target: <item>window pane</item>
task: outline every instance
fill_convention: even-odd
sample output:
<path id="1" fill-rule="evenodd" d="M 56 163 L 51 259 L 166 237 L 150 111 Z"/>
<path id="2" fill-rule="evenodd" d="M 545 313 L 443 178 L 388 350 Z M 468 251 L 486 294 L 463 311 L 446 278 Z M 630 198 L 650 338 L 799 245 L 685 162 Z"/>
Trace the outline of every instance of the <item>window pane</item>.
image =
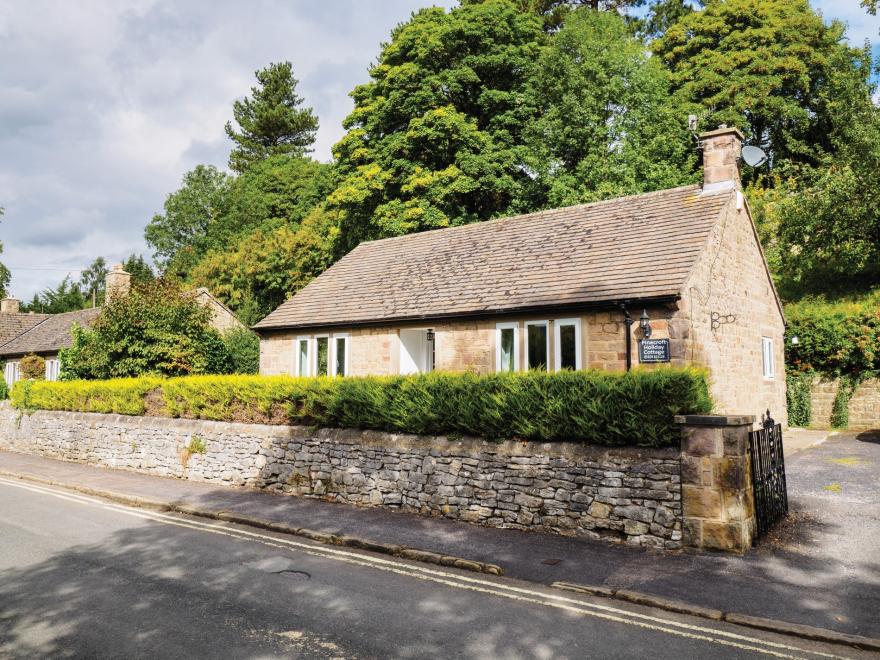
<path id="1" fill-rule="evenodd" d="M 298 343 L 298 375 L 303 376 L 308 376 L 308 340 L 300 340 Z"/>
<path id="2" fill-rule="evenodd" d="M 320 337 L 316 339 L 317 349 L 317 375 L 322 376 L 328 375 L 329 361 L 329 338 L 325 337 Z"/>
<path id="3" fill-rule="evenodd" d="M 345 353 L 346 343 L 346 338 L 337 338 L 336 341 L 335 370 L 336 375 L 341 376 L 346 375 L 346 365 L 345 361 L 346 357 Z"/>
<path id="4" fill-rule="evenodd" d="M 577 351 L 576 342 L 576 327 L 573 325 L 563 325 L 559 327 L 560 355 L 560 363 L 559 368 L 573 370 L 577 369 L 576 358 Z"/>
<path id="5" fill-rule="evenodd" d="M 514 372 L 514 328 L 502 328 L 500 331 L 500 360 L 499 371 Z"/>
<path id="6" fill-rule="evenodd" d="M 528 365 L 529 369 L 546 369 L 547 365 L 547 329 L 546 325 L 531 325 L 526 327 L 528 328 Z"/>

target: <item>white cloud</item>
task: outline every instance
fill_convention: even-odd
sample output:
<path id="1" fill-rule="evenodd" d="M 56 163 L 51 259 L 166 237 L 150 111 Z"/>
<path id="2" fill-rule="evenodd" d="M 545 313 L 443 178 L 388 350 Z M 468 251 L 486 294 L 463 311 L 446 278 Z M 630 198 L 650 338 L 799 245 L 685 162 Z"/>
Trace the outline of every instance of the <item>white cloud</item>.
<path id="1" fill-rule="evenodd" d="M 67 271 L 83 268 L 98 254 L 114 262 L 133 252 L 149 252 L 142 239 L 143 227 L 188 170 L 201 161 L 224 167 L 230 146 L 223 130 L 235 98 L 243 97 L 254 83 L 253 72 L 273 61 L 290 60 L 301 83 L 299 91 L 321 119 L 314 156 L 327 161 L 333 144 L 343 135 L 341 123 L 352 107 L 348 91 L 368 78 L 367 71 L 393 27 L 431 0 L 336 0 L 320 2 L 268 0 L 245 2 L 201 0 L 134 0 L 65 2 L 0 0 L 0 205 L 6 209 L 0 228 L 5 251 L 1 259 L 13 269 L 12 293 L 24 298 L 59 281 Z M 827 18 L 838 17 L 849 22 L 852 42 L 878 41 L 879 19 L 868 17 L 855 0 L 815 2 Z M 438 4 L 452 6 L 456 0 L 444 0 Z"/>
<path id="2" fill-rule="evenodd" d="M 201 161 L 225 167 L 230 145 L 222 129 L 231 116 L 232 101 L 247 94 L 255 82 L 253 72 L 273 61 L 290 60 L 301 83 L 299 92 L 315 109 L 321 123 L 314 156 L 328 161 L 332 145 L 344 134 L 340 124 L 352 107 L 348 94 L 355 84 L 367 81 L 367 69 L 393 27 L 424 3 L 419 0 L 339 0 L 321 3 L 262 0 L 246 3 L 195 0 L 183 3 L 172 0 L 125 0 L 116 3 L 0 2 L 0 203 L 5 209 L 0 231 L 5 250 L 1 260 L 13 268 L 12 293 L 24 298 L 59 281 L 70 270 L 78 271 L 99 254 L 114 262 L 133 252 L 149 252 L 142 239 L 143 227 L 188 170 Z"/>

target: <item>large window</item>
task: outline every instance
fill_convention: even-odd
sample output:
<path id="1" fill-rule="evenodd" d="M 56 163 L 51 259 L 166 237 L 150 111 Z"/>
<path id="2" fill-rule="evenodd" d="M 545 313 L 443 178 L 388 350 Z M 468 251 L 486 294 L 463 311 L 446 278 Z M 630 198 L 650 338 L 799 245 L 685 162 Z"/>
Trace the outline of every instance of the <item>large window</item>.
<path id="1" fill-rule="evenodd" d="M 581 359 L 581 342 L 580 323 L 579 319 L 562 319 L 555 321 L 555 367 L 557 371 L 565 369 L 578 370 L 582 368 Z"/>
<path id="2" fill-rule="evenodd" d="M 345 335 L 336 335 L 333 340 L 334 344 L 333 371 L 333 375 L 340 376 L 344 376 L 348 374 L 348 337 Z"/>
<path id="3" fill-rule="evenodd" d="M 17 380 L 20 380 L 19 363 L 10 361 L 5 364 L 4 371 L 4 377 L 7 384 L 10 388 Z"/>
<path id="4" fill-rule="evenodd" d="M 526 355 L 527 361 L 526 368 L 545 370 L 549 369 L 549 348 L 548 321 L 534 321 L 525 323 L 526 333 Z"/>
<path id="5" fill-rule="evenodd" d="M 310 363 L 310 342 L 309 338 L 298 338 L 296 341 L 295 366 L 295 375 L 304 377 L 310 375 L 309 363 Z"/>
<path id="6" fill-rule="evenodd" d="M 769 379 L 775 377 L 775 366 L 773 344 L 772 338 L 766 337 L 762 337 L 763 372 L 763 376 Z"/>
<path id="7" fill-rule="evenodd" d="M 325 376 L 329 375 L 330 361 L 330 340 L 328 336 L 320 336 L 315 339 L 316 345 L 316 364 L 315 375 L 320 376 Z"/>
<path id="8" fill-rule="evenodd" d="M 496 325 L 496 371 L 503 372 L 513 372 L 519 370 L 519 330 L 518 323 L 500 323 Z"/>

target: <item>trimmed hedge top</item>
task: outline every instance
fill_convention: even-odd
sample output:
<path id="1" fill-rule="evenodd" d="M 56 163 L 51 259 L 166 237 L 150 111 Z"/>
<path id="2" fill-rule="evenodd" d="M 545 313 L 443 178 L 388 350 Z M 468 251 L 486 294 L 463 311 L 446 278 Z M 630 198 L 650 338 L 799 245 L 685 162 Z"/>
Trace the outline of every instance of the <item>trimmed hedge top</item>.
<path id="1" fill-rule="evenodd" d="M 599 445 L 660 447 L 678 444 L 679 433 L 672 421 L 675 414 L 711 413 L 706 371 L 698 369 L 665 368 L 621 373 L 594 371 L 476 375 L 468 373 L 434 373 L 395 377 L 297 378 L 285 376 L 197 376 L 165 379 L 151 377 L 97 381 L 46 382 L 28 381 L 16 383 L 11 395 L 14 406 L 24 410 L 43 409 L 138 415 L 144 414 L 213 420 L 358 428 L 431 435 L 471 435 L 494 439 L 525 439 L 539 441 L 572 441 Z"/>

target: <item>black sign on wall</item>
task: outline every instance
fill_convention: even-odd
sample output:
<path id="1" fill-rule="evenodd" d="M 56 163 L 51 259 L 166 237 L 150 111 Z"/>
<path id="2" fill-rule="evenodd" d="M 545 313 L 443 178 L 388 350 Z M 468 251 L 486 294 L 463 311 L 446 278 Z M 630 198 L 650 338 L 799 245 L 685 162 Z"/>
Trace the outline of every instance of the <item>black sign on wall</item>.
<path id="1" fill-rule="evenodd" d="M 639 341 L 639 363 L 655 363 L 670 362 L 670 354 L 669 339 L 644 339 Z"/>

